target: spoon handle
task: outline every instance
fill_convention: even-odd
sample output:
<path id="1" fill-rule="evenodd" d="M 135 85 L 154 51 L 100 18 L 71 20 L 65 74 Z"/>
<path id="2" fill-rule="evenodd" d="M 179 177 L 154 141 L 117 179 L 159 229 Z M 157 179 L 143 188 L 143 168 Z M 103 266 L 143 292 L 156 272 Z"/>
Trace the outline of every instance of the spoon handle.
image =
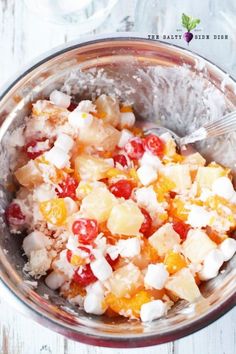
<path id="1" fill-rule="evenodd" d="M 234 112 L 229 113 L 217 120 L 208 123 L 204 125 L 200 128 L 194 132 L 182 138 L 181 137 L 178 144 L 183 145 L 191 143 L 205 139 L 209 137 L 214 137 L 228 133 L 232 132 L 232 131 L 236 130 L 236 111 L 232 111 Z"/>

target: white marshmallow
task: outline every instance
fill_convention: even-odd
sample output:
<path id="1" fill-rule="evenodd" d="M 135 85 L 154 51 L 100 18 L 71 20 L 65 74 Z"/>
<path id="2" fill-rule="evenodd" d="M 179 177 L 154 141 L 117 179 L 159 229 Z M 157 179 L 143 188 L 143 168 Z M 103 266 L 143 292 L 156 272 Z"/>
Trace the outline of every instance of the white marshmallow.
<path id="1" fill-rule="evenodd" d="M 98 315 L 102 315 L 106 310 L 106 307 L 104 303 L 104 297 L 100 295 L 90 293 L 86 295 L 84 299 L 84 308 L 85 312 L 92 314 Z"/>
<path id="2" fill-rule="evenodd" d="M 217 276 L 218 272 L 224 261 L 224 259 L 223 255 L 221 251 L 217 249 L 214 249 L 208 253 L 204 261 L 204 263 L 201 271 L 198 273 L 200 280 L 204 280 L 205 281 L 213 278 Z"/>
<path id="3" fill-rule="evenodd" d="M 234 194 L 235 193 L 234 188 L 230 179 L 224 176 L 222 177 L 220 177 L 215 180 L 212 185 L 212 189 L 213 193 L 228 200 L 232 198 Z"/>
<path id="4" fill-rule="evenodd" d="M 137 174 L 140 181 L 144 186 L 146 186 L 153 182 L 157 179 L 158 175 L 156 170 L 153 167 L 149 165 L 143 165 L 137 170 Z"/>
<path id="5" fill-rule="evenodd" d="M 70 96 L 60 91 L 56 90 L 52 91 L 49 98 L 52 103 L 60 107 L 64 108 L 68 108 L 70 106 L 71 98 Z"/>
<path id="6" fill-rule="evenodd" d="M 102 257 L 92 262 L 91 263 L 91 269 L 93 273 L 98 280 L 103 281 L 107 280 L 112 274 L 112 268 L 109 263 L 108 263 L 104 257 Z"/>
<path id="7" fill-rule="evenodd" d="M 134 237 L 124 240 L 119 240 L 117 244 L 118 249 L 121 257 L 133 257 L 140 254 L 141 247 L 140 240 L 140 239 L 136 237 Z"/>
<path id="8" fill-rule="evenodd" d="M 77 212 L 78 211 L 78 207 L 76 203 L 73 199 L 69 197 L 65 197 L 64 200 L 64 201 L 66 205 L 67 211 L 67 215 L 71 215 Z"/>
<path id="9" fill-rule="evenodd" d="M 78 105 L 75 110 L 77 110 L 89 113 L 90 112 L 96 112 L 96 105 L 93 104 L 92 101 L 88 100 L 82 100 Z"/>
<path id="10" fill-rule="evenodd" d="M 212 215 L 212 214 L 203 208 L 203 207 L 195 205 L 192 205 L 190 209 L 190 211 L 188 215 L 187 223 L 193 227 L 196 228 L 207 227 L 205 226 L 209 225 Z"/>
<path id="11" fill-rule="evenodd" d="M 231 259 L 235 253 L 236 251 L 236 240 L 235 240 L 231 238 L 227 238 L 219 245 L 218 249 L 222 252 L 224 259 L 224 261 L 227 261 Z"/>
<path id="12" fill-rule="evenodd" d="M 78 239 L 77 235 L 72 235 L 72 233 L 69 237 L 66 245 L 67 249 L 68 249 L 74 252 L 78 249 L 79 245 Z"/>
<path id="13" fill-rule="evenodd" d="M 141 166 L 145 165 L 149 165 L 153 167 L 156 171 L 157 170 L 163 166 L 160 159 L 156 156 L 148 152 L 145 152 L 140 161 Z"/>
<path id="14" fill-rule="evenodd" d="M 29 256 L 31 252 L 45 248 L 51 245 L 51 240 L 41 232 L 39 231 L 34 231 L 24 238 L 22 247 L 26 255 Z"/>
<path id="15" fill-rule="evenodd" d="M 91 284 L 86 287 L 86 292 L 88 293 L 92 293 L 100 296 L 104 296 L 105 289 L 103 285 L 100 281 L 96 281 L 96 282 Z"/>
<path id="16" fill-rule="evenodd" d="M 121 112 L 120 115 L 120 127 L 123 128 L 127 127 L 129 128 L 133 126 L 135 122 L 135 116 L 133 112 Z"/>
<path id="17" fill-rule="evenodd" d="M 39 249 L 31 252 L 29 258 L 28 268 L 29 274 L 35 277 L 40 277 L 41 275 L 45 275 L 46 273 L 49 269 L 51 265 L 51 259 L 46 249 L 44 247 L 43 249 Z"/>
<path id="18" fill-rule="evenodd" d="M 147 187 L 140 188 L 135 190 L 135 198 L 139 206 L 145 208 L 149 213 L 153 213 L 158 212 L 162 213 L 165 211 L 161 204 L 162 203 L 158 203 L 155 191 L 154 191 L 152 186 L 148 186 L 150 187 L 145 188 Z"/>
<path id="19" fill-rule="evenodd" d="M 34 187 L 33 194 L 33 200 L 39 202 L 41 202 L 56 198 L 57 196 L 56 192 L 55 191 L 54 187 L 51 185 L 44 183 L 46 184 L 42 184 L 35 188 Z"/>
<path id="20" fill-rule="evenodd" d="M 71 150 L 74 144 L 74 140 L 68 135 L 63 133 L 59 135 L 54 144 L 54 146 L 58 147 L 59 148 L 67 153 Z"/>
<path id="21" fill-rule="evenodd" d="M 59 258 L 54 261 L 53 263 L 53 267 L 65 275 L 66 279 L 70 279 L 73 278 L 75 267 L 70 264 L 67 258 L 67 249 L 64 250 L 59 253 Z"/>
<path id="22" fill-rule="evenodd" d="M 66 280 L 64 274 L 57 272 L 53 271 L 45 278 L 45 282 L 48 287 L 53 290 L 55 290 L 61 287 Z"/>
<path id="23" fill-rule="evenodd" d="M 52 149 L 45 153 L 45 157 L 47 161 L 55 166 L 60 169 L 65 167 L 68 166 L 69 162 L 69 155 L 64 151 L 57 147 L 53 147 Z"/>
<path id="24" fill-rule="evenodd" d="M 107 253 L 110 257 L 113 261 L 114 260 L 119 256 L 119 250 L 117 246 L 116 245 L 114 246 L 109 246 L 107 249 Z"/>
<path id="25" fill-rule="evenodd" d="M 167 307 L 165 303 L 163 301 L 159 300 L 155 300 L 150 302 L 149 302 L 142 305 L 141 308 L 140 315 L 142 323 L 143 322 L 150 322 L 161 317 L 165 315 L 167 311 Z"/>
<path id="26" fill-rule="evenodd" d="M 159 290 L 163 288 L 168 278 L 169 274 L 166 269 L 163 263 L 158 263 L 160 264 L 149 264 L 148 267 L 147 272 L 144 278 L 145 285 Z"/>
<path id="27" fill-rule="evenodd" d="M 68 120 L 71 126 L 72 126 L 75 128 L 81 128 L 88 127 L 92 124 L 93 120 L 93 115 L 89 113 L 85 112 L 82 112 L 78 110 L 75 110 L 68 115 Z"/>
<path id="28" fill-rule="evenodd" d="M 132 137 L 133 139 L 133 134 L 128 130 L 127 129 L 123 129 L 121 132 L 120 139 L 118 143 L 118 147 L 123 148 L 128 142 Z"/>

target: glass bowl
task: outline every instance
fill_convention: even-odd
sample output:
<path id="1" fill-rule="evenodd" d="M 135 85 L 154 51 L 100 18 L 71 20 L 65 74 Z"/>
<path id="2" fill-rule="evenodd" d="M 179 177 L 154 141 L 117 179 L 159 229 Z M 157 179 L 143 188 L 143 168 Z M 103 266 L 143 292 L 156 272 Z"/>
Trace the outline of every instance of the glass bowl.
<path id="1" fill-rule="evenodd" d="M 17 157 L 17 153 L 9 144 L 9 134 L 20 124 L 30 109 L 30 102 L 38 98 L 46 97 L 52 89 L 59 88 L 80 98 L 90 98 L 103 92 L 116 95 L 134 105 L 137 116 L 158 122 L 174 130 L 181 136 L 207 121 L 215 119 L 225 112 L 234 109 L 236 102 L 236 83 L 215 65 L 188 51 L 172 45 L 126 35 L 118 37 L 114 35 L 109 38 L 99 38 L 70 44 L 48 55 L 17 76 L 15 80 L 5 88 L 0 100 L 0 118 L 2 125 L 0 130 L 1 152 L 1 210 L 2 214 L 0 248 L 0 293 L 14 306 L 24 314 L 55 331 L 75 340 L 99 346 L 118 347 L 142 347 L 171 341 L 194 332 L 214 321 L 232 308 L 236 302 L 235 282 L 236 278 L 236 257 L 226 264 L 218 277 L 203 284 L 201 288 L 203 296 L 197 303 L 191 304 L 181 301 L 172 308 L 166 317 L 147 324 L 119 318 L 114 319 L 103 316 L 90 316 L 67 302 L 44 285 L 43 278 L 38 283 L 38 287 L 34 290 L 34 282 L 22 272 L 24 261 L 21 250 L 22 236 L 11 236 L 4 221 L 4 209 L 11 196 L 6 186 L 9 181 L 9 167 Z M 220 162 L 235 169 L 235 158 L 234 149 L 236 142 L 236 134 L 232 134 L 198 144 L 197 148 L 206 158 Z"/>

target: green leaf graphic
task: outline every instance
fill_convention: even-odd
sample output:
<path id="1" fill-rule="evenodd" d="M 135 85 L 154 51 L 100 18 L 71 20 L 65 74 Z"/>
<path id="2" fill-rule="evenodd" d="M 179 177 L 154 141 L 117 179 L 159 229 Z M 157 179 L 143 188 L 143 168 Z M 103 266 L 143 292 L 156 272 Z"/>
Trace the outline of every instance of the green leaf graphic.
<path id="1" fill-rule="evenodd" d="M 186 14 L 183 13 L 182 16 L 182 26 L 188 30 L 186 31 L 190 31 L 189 32 L 194 29 L 195 29 L 198 24 L 200 23 L 200 19 L 196 19 L 186 15 Z"/>
<path id="2" fill-rule="evenodd" d="M 191 18 L 183 13 L 182 16 L 182 24 L 184 28 L 188 29 L 190 19 Z"/>

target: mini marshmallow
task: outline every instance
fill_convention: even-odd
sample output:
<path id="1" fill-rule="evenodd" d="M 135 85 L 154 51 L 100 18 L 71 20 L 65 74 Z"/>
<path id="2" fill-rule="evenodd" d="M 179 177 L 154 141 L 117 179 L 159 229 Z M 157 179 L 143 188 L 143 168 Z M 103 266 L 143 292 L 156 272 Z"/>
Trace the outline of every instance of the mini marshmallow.
<path id="1" fill-rule="evenodd" d="M 136 237 L 134 237 L 124 240 L 119 240 L 117 244 L 118 249 L 121 257 L 133 257 L 140 254 L 141 247 L 140 243 L 140 239 Z"/>
<path id="2" fill-rule="evenodd" d="M 107 253 L 113 261 L 114 260 L 117 258 L 118 258 L 119 254 L 119 250 L 117 246 L 112 246 L 114 245 L 110 246 L 107 249 Z"/>
<path id="3" fill-rule="evenodd" d="M 74 268 L 68 260 L 67 255 L 67 249 L 64 250 L 59 253 L 59 258 L 53 261 L 53 265 L 57 270 L 65 275 L 66 279 L 72 279 L 74 274 L 75 269 Z"/>
<path id="4" fill-rule="evenodd" d="M 61 149 L 57 147 L 53 147 L 52 149 L 45 153 L 45 157 L 47 161 L 55 166 L 59 169 L 66 167 L 69 163 L 69 156 L 66 152 Z"/>
<path id="5" fill-rule="evenodd" d="M 39 249 L 31 252 L 29 257 L 29 261 L 27 265 L 28 267 L 29 274 L 35 277 L 40 277 L 41 275 L 45 275 L 46 273 L 49 269 L 51 265 L 51 259 L 46 249 L 44 247 L 43 249 Z"/>
<path id="6" fill-rule="evenodd" d="M 159 300 L 155 300 L 150 302 L 149 302 L 142 305 L 141 308 L 140 315 L 142 323 L 143 322 L 150 322 L 161 317 L 165 315 L 167 311 L 167 307 L 165 303 L 163 301 Z"/>
<path id="7" fill-rule="evenodd" d="M 54 144 L 54 146 L 58 147 L 59 148 L 67 153 L 71 150 L 74 144 L 74 140 L 68 135 L 63 133 L 59 135 Z"/>
<path id="8" fill-rule="evenodd" d="M 33 194 L 33 200 L 39 202 L 41 202 L 56 198 L 57 196 L 57 195 L 53 186 L 45 183 L 40 185 L 35 188 L 34 187 Z"/>
<path id="9" fill-rule="evenodd" d="M 72 126 L 75 128 L 81 128 L 88 127 L 92 124 L 93 120 L 93 115 L 89 113 L 85 112 L 82 112 L 78 110 L 75 110 L 69 114 L 68 119 L 69 122 L 71 126 Z"/>
<path id="10" fill-rule="evenodd" d="M 71 97 L 68 95 L 60 91 L 56 90 L 55 90 L 53 91 L 52 91 L 49 98 L 52 103 L 60 107 L 64 108 L 68 108 L 70 105 L 71 101 Z"/>
<path id="11" fill-rule="evenodd" d="M 159 290 L 163 288 L 168 278 L 169 274 L 166 269 L 163 263 L 158 263 L 160 264 L 149 264 L 148 267 L 147 272 L 144 278 L 145 285 L 146 285 L 155 289 Z"/>
<path id="12" fill-rule="evenodd" d="M 130 128 L 134 125 L 135 121 L 135 116 L 133 112 L 121 112 L 120 115 L 120 127 L 123 128 Z"/>
<path id="13" fill-rule="evenodd" d="M 86 292 L 88 293 L 92 293 L 100 296 L 104 296 L 105 289 L 103 285 L 100 281 L 96 281 L 96 282 L 91 284 L 86 287 Z"/>
<path id="14" fill-rule="evenodd" d="M 53 271 L 45 278 L 45 282 L 48 287 L 53 290 L 55 290 L 61 287 L 66 280 L 64 274 L 54 271 Z"/>
<path id="15" fill-rule="evenodd" d="M 227 261 L 231 259 L 235 253 L 236 251 L 236 240 L 235 240 L 231 238 L 227 238 L 219 245 L 218 249 L 222 252 L 224 259 L 224 261 Z"/>
<path id="16" fill-rule="evenodd" d="M 224 258 L 222 252 L 218 249 L 214 249 L 208 253 L 204 261 L 204 263 L 201 271 L 198 273 L 200 280 L 204 280 L 205 281 L 213 278 L 217 276 L 218 272 L 224 261 Z"/>
<path id="17" fill-rule="evenodd" d="M 127 129 L 123 129 L 121 132 L 120 139 L 118 143 L 118 147 L 123 148 L 128 142 L 132 137 L 133 139 L 133 134 L 128 130 Z"/>
<path id="18" fill-rule="evenodd" d="M 157 179 L 158 175 L 156 170 L 153 167 L 149 165 L 143 165 L 137 170 L 137 174 L 140 181 L 144 186 L 146 186 L 153 182 Z"/>
<path id="19" fill-rule="evenodd" d="M 156 156 L 148 152 L 145 152 L 142 157 L 140 161 L 141 166 L 147 165 L 151 166 L 156 170 L 158 170 L 163 166 L 160 159 Z"/>
<path id="20" fill-rule="evenodd" d="M 67 215 L 71 215 L 77 212 L 78 211 L 78 207 L 76 203 L 73 199 L 69 197 L 65 197 L 64 200 L 64 201 L 66 205 L 67 211 Z"/>
<path id="21" fill-rule="evenodd" d="M 85 312 L 92 314 L 98 315 L 102 315 L 105 312 L 107 307 L 105 306 L 104 301 L 104 297 L 100 295 L 90 293 L 86 295 L 84 299 L 84 308 Z"/>
<path id="22" fill-rule="evenodd" d="M 92 262 L 91 263 L 91 269 L 93 273 L 98 280 L 103 281 L 107 280 L 112 274 L 112 268 L 109 263 L 108 263 L 104 257 L 102 257 Z"/>
<path id="23" fill-rule="evenodd" d="M 39 231 L 34 231 L 24 238 L 22 247 L 26 255 L 29 256 L 31 252 L 45 248 L 51 245 L 51 240 L 41 232 Z"/>
<path id="24" fill-rule="evenodd" d="M 76 235 L 73 235 L 71 234 L 68 239 L 66 247 L 68 247 L 66 248 L 74 252 L 78 249 L 79 245 L 78 238 Z"/>
<path id="25" fill-rule="evenodd" d="M 82 100 L 78 105 L 75 110 L 79 110 L 80 111 L 89 113 L 90 112 L 96 112 L 96 105 L 93 104 L 92 101 L 88 100 Z"/>
<path id="26" fill-rule="evenodd" d="M 228 200 L 230 200 L 233 196 L 235 192 L 234 189 L 233 185 L 230 179 L 224 176 L 222 177 L 220 177 L 215 180 L 212 185 L 212 189 L 213 193 Z"/>
<path id="27" fill-rule="evenodd" d="M 189 212 L 187 222 L 188 224 L 195 228 L 200 228 L 205 227 L 210 224 L 210 219 L 211 221 L 212 214 L 203 208 L 203 207 L 195 205 L 192 205 Z"/>

